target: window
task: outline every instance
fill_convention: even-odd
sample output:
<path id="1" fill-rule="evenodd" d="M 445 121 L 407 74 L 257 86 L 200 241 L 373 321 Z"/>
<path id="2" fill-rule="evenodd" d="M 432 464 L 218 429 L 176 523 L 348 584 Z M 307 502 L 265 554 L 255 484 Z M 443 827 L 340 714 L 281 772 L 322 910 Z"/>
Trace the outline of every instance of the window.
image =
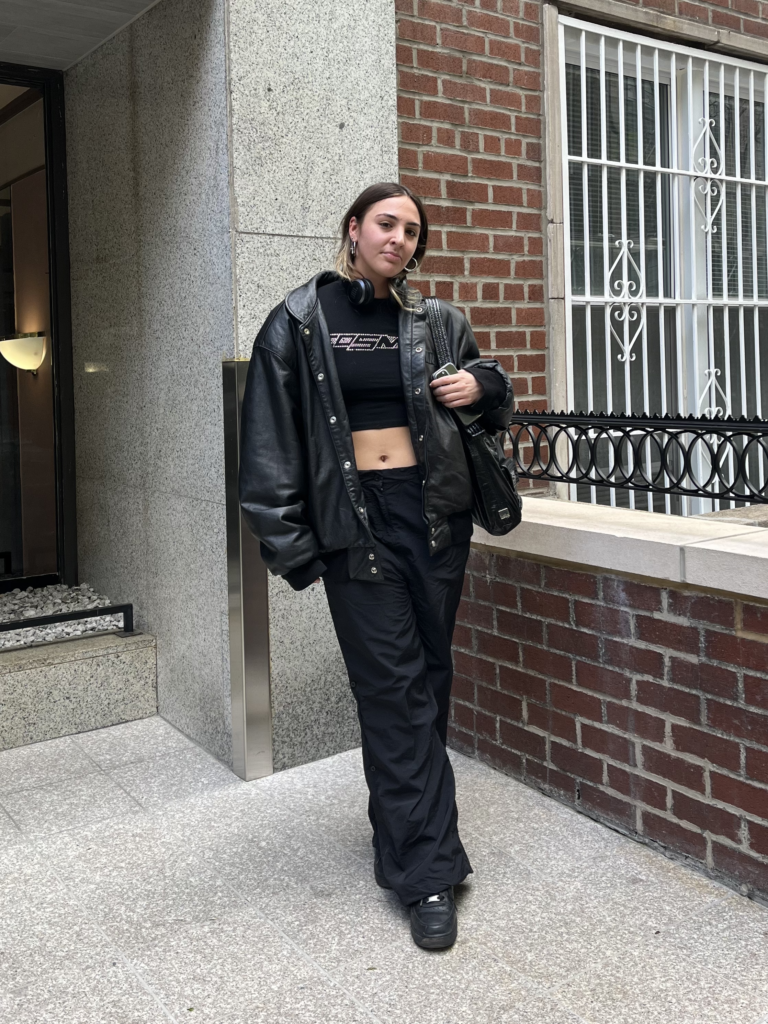
<path id="1" fill-rule="evenodd" d="M 570 407 L 576 411 L 763 418 L 768 410 L 768 173 L 768 68 L 560 17 L 560 58 L 566 276 L 567 393 Z M 691 514 L 711 510 L 717 503 L 578 487 L 575 498 Z M 747 468 L 764 484 L 768 465 L 756 454 Z"/>

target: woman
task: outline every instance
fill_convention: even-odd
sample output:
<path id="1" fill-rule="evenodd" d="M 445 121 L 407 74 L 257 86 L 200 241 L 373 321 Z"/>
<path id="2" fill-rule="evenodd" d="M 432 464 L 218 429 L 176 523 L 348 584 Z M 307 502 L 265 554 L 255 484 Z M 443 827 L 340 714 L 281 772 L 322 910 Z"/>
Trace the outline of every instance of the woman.
<path id="1" fill-rule="evenodd" d="M 479 361 L 476 342 L 464 316 L 447 302 L 439 305 L 456 371 L 433 381 L 438 365 L 422 298 L 406 285 L 406 275 L 419 267 L 427 246 L 428 219 L 421 201 L 401 184 L 385 183 L 367 187 L 344 216 L 336 272 L 322 272 L 293 292 L 269 315 L 254 344 L 243 405 L 240 497 L 245 518 L 259 541 L 266 566 L 299 591 L 321 578 L 358 709 L 373 838 L 375 879 L 409 905 L 413 939 L 424 948 L 444 948 L 454 943 L 458 927 L 452 889 L 472 871 L 458 834 L 454 779 L 445 747 L 452 669 L 451 641 L 472 531 L 472 489 L 460 435 L 451 408 L 482 415 L 488 429 L 505 429 L 512 411 L 512 386 L 497 360 Z"/>

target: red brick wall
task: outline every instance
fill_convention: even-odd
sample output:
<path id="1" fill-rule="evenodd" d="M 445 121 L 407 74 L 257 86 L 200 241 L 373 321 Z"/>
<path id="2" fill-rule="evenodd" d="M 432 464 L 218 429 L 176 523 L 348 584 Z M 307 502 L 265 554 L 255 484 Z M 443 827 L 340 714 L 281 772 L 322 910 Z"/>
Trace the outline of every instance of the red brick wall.
<path id="1" fill-rule="evenodd" d="M 719 597 L 637 584 L 614 576 L 582 574 L 522 560 L 473 552 L 456 637 L 456 668 L 451 735 L 453 745 L 567 801 L 591 815 L 694 860 L 713 873 L 768 894 L 768 609 Z M 430 250 L 417 285 L 424 291 L 452 301 L 465 311 L 484 353 L 493 353 L 514 377 L 519 409 L 546 408 L 548 361 L 544 267 L 541 3 L 530 0 L 397 0 L 401 179 L 426 200 L 431 222 Z M 627 0 L 627 7 L 645 7 L 753 36 L 768 37 L 768 5 L 754 0 Z"/>
<path id="2" fill-rule="evenodd" d="M 543 164 L 542 3 L 538 0 L 396 0 L 400 167 L 401 179 L 427 201 L 432 230 L 430 247 L 421 278 L 413 282 L 425 292 L 453 301 L 466 313 L 483 351 L 492 351 L 514 378 L 519 410 L 548 408 L 546 306 L 544 279 Z M 768 4 L 755 0 L 711 0 L 701 3 L 684 0 L 627 0 L 627 8 L 643 7 L 752 36 L 768 37 Z"/>
<path id="3" fill-rule="evenodd" d="M 451 730 L 451 745 L 568 802 L 592 816 L 690 858 L 717 875 L 768 893 L 768 607 L 736 601 L 728 597 L 641 584 L 610 575 L 590 574 L 472 550 L 455 637 L 455 675 Z"/>
<path id="4" fill-rule="evenodd" d="M 519 407 L 546 407 L 542 155 L 541 4 L 524 0 L 397 0 L 400 157 L 401 180 L 426 200 L 430 219 L 430 246 L 421 277 L 413 281 L 422 291 L 455 302 L 466 313 L 482 350 L 491 350 L 514 377 Z"/>

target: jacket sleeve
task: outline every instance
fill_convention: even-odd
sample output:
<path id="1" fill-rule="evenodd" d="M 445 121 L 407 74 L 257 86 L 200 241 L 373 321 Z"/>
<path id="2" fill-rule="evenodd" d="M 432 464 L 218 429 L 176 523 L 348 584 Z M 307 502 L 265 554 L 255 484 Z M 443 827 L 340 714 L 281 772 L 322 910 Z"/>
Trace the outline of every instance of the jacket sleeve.
<path id="1" fill-rule="evenodd" d="M 295 369 L 289 361 L 269 346 L 270 327 L 280 307 L 268 319 L 256 340 L 248 371 L 242 409 L 239 484 L 240 503 L 247 525 L 259 541 L 262 558 L 272 573 L 284 576 L 294 589 L 304 589 L 327 568 L 319 558 L 318 542 L 306 518 L 306 470 L 302 439 L 302 420 L 298 382 Z"/>
<path id="2" fill-rule="evenodd" d="M 457 366 L 471 373 L 483 384 L 484 393 L 476 403 L 467 407 L 467 411 L 484 413 L 479 423 L 488 431 L 500 432 L 506 429 L 514 410 L 514 396 L 512 383 L 508 375 L 499 362 L 494 359 L 480 359 L 476 340 L 466 319 L 456 308 L 450 307 L 449 330 L 455 332 L 451 349 L 457 353 Z"/>
<path id="3" fill-rule="evenodd" d="M 472 409 L 477 412 L 481 411 L 484 413 L 498 409 L 506 399 L 507 389 L 506 380 L 492 367 L 481 362 L 467 368 L 467 369 L 483 387 L 483 395 L 473 404 Z"/>

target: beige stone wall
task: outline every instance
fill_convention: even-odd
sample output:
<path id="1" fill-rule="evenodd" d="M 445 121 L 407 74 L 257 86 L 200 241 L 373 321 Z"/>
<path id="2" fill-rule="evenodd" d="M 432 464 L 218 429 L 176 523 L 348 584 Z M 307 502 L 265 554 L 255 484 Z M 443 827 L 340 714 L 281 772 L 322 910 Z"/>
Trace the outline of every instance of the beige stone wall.
<path id="1" fill-rule="evenodd" d="M 332 262 L 337 224 L 352 198 L 374 180 L 398 180 L 394 0 L 357 0 L 349 6 L 303 0 L 164 0 L 66 74 L 77 439 L 80 576 L 116 600 L 135 602 L 138 626 L 157 636 L 159 713 L 215 754 L 231 762 L 221 379 L 221 357 L 249 356 L 253 339 L 268 311 L 289 291 Z M 280 579 L 270 579 L 270 640 L 276 769 L 330 755 L 359 743 L 355 710 L 321 585 L 297 595 Z"/>
<path id="2" fill-rule="evenodd" d="M 114 600 L 135 603 L 137 627 L 157 636 L 158 701 L 161 714 L 220 758 L 231 758 L 221 386 L 221 357 L 234 354 L 224 4 L 223 0 L 165 0 L 70 70 L 65 77 L 69 184 L 80 577 Z"/>
<path id="3" fill-rule="evenodd" d="M 231 0 L 229 10 L 232 183 L 238 355 L 249 356 L 255 335 L 270 309 L 290 290 L 332 263 L 338 225 L 348 205 L 363 188 L 377 180 L 398 180 L 394 0 L 361 0 L 341 5 L 322 0 Z M 297 594 L 278 577 L 269 578 L 270 636 L 274 768 L 285 768 L 347 749 L 360 743 L 356 711 L 321 583 Z"/>

